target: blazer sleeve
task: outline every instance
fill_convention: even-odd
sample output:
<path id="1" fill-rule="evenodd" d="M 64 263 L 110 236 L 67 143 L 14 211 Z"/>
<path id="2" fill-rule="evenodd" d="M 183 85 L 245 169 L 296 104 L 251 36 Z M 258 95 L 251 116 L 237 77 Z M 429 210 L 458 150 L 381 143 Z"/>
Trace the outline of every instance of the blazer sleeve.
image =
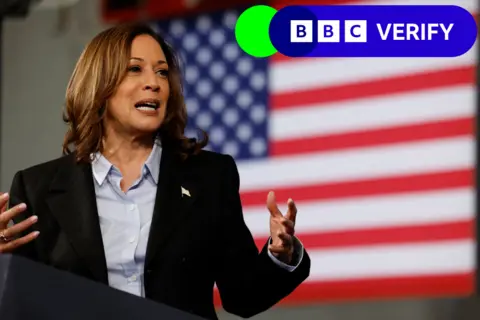
<path id="1" fill-rule="evenodd" d="M 228 312 L 246 318 L 253 316 L 270 308 L 293 291 L 309 276 L 310 268 L 310 259 L 304 248 L 302 263 L 292 272 L 284 269 L 275 264 L 268 255 L 268 243 L 265 243 L 261 251 L 259 252 L 252 235 L 244 221 L 239 191 L 240 180 L 237 166 L 231 156 L 226 156 L 224 170 L 222 177 L 223 181 L 222 190 L 223 211 L 221 213 L 222 228 L 220 232 L 222 237 L 221 244 L 220 260 L 216 281 L 223 307 Z"/>
<path id="2" fill-rule="evenodd" d="M 8 206 L 9 209 L 24 202 L 27 206 L 26 210 L 18 215 L 12 219 L 14 224 L 18 224 L 31 216 L 31 209 L 30 204 L 27 199 L 26 191 L 22 171 L 18 171 L 13 178 L 9 194 L 10 196 Z M 33 260 L 36 260 L 35 240 L 34 240 L 22 246 L 17 248 L 12 254 L 20 255 Z M 21 237 L 26 235 L 33 231 L 34 231 L 33 226 L 22 233 L 17 236 Z"/>

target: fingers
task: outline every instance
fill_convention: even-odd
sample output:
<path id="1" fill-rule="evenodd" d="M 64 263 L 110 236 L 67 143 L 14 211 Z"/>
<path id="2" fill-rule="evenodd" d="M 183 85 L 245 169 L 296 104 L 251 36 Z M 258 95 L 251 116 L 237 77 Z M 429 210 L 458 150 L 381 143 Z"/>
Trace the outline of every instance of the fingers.
<path id="1" fill-rule="evenodd" d="M 284 247 L 279 245 L 275 245 L 271 244 L 268 248 L 272 253 L 279 254 L 285 254 L 286 252 L 285 248 Z"/>
<path id="2" fill-rule="evenodd" d="M 17 215 L 22 212 L 26 210 L 26 204 L 22 203 L 2 213 L 0 213 L 0 230 L 5 229 L 9 222 Z"/>
<path id="3" fill-rule="evenodd" d="M 271 191 L 268 193 L 267 200 L 267 207 L 272 217 L 283 217 L 283 216 L 278 207 L 276 203 L 276 200 L 275 195 L 273 191 Z"/>
<path id="4" fill-rule="evenodd" d="M 286 218 L 282 218 L 281 222 L 282 228 L 283 226 L 282 231 L 288 234 L 293 235 L 294 233 L 294 228 L 295 226 L 293 221 L 289 220 Z"/>
<path id="5" fill-rule="evenodd" d="M 282 240 L 282 244 L 285 246 L 289 246 L 293 245 L 293 237 L 291 235 L 284 233 L 279 233 L 278 237 Z"/>
<path id="6" fill-rule="evenodd" d="M 0 214 L 6 211 L 7 205 L 7 204 L 9 197 L 8 193 L 2 193 L 4 194 L 0 195 Z"/>
<path id="7" fill-rule="evenodd" d="M 279 253 L 277 254 L 287 253 L 291 252 L 293 249 L 293 236 L 290 235 L 285 233 L 279 232 L 277 235 L 281 241 L 282 242 L 277 244 L 273 243 L 269 245 L 269 250 L 273 253 Z"/>
<path id="8" fill-rule="evenodd" d="M 38 237 L 39 233 L 38 231 L 31 232 L 25 236 L 15 239 L 17 235 L 26 230 L 38 221 L 38 216 L 33 216 L 14 225 L 8 228 L 7 227 L 9 222 L 20 213 L 26 211 L 26 204 L 22 203 L 6 210 L 9 197 L 10 196 L 5 193 L 0 196 L 0 230 L 3 230 L 3 233 L 6 238 L 13 238 L 13 240 L 6 243 L 0 243 L 0 253 L 4 253 L 11 252 L 17 248 L 30 242 Z"/>
<path id="9" fill-rule="evenodd" d="M 4 230 L 4 235 L 8 238 L 13 238 L 17 236 L 17 234 L 18 234 L 26 230 L 38 221 L 38 217 L 37 216 L 33 216 Z"/>
<path id="10" fill-rule="evenodd" d="M 294 247 L 293 238 L 295 231 L 294 229 L 296 220 L 297 209 L 295 204 L 292 199 L 289 199 L 287 203 L 288 207 L 287 214 L 283 216 L 276 203 L 276 199 L 272 190 L 268 195 L 267 200 L 267 207 L 271 214 L 270 223 L 270 229 L 272 241 L 268 247 L 269 251 L 281 260 L 289 264 L 293 255 Z"/>
<path id="11" fill-rule="evenodd" d="M 36 232 L 32 232 L 25 236 L 11 241 L 7 243 L 1 244 L 0 245 L 0 253 L 7 253 L 11 252 L 17 248 L 26 244 L 32 241 L 38 237 L 39 233 L 38 231 L 34 231 Z"/>
<path id="12" fill-rule="evenodd" d="M 278 218 L 283 217 L 283 216 L 277 205 L 275 195 L 273 191 L 270 191 L 267 197 L 267 207 L 272 217 L 276 217 Z M 291 221 L 292 221 L 294 225 L 296 221 L 297 210 L 296 206 L 293 200 L 292 199 L 288 199 L 287 203 L 288 207 L 287 214 L 286 212 L 285 218 Z"/>
<path id="13" fill-rule="evenodd" d="M 293 200 L 291 199 L 289 199 L 287 203 L 288 207 L 287 213 L 286 213 L 285 217 L 289 220 L 293 222 L 294 225 L 296 221 L 297 210 L 296 206 Z"/>

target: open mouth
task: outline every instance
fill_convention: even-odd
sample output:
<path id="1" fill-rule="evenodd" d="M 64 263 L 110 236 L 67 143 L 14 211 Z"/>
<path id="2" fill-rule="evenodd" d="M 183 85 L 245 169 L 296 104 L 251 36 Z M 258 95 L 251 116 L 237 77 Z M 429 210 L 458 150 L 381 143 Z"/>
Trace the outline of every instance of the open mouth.
<path id="1" fill-rule="evenodd" d="M 139 101 L 135 104 L 135 108 L 139 110 L 146 111 L 152 111 L 157 110 L 160 106 L 160 101 L 156 99 L 147 99 Z"/>

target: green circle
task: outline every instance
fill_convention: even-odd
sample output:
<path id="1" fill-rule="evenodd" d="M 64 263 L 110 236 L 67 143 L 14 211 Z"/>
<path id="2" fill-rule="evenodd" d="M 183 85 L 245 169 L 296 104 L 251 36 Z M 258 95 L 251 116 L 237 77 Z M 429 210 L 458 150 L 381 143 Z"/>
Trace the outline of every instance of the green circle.
<path id="1" fill-rule="evenodd" d="M 243 51 L 250 55 L 258 58 L 262 58 L 270 56 L 276 53 L 277 51 L 271 42 L 269 34 L 269 26 L 272 19 L 277 11 L 276 9 L 265 5 L 257 5 L 249 8 L 240 15 L 236 23 L 235 30 L 235 36 L 238 44 Z"/>

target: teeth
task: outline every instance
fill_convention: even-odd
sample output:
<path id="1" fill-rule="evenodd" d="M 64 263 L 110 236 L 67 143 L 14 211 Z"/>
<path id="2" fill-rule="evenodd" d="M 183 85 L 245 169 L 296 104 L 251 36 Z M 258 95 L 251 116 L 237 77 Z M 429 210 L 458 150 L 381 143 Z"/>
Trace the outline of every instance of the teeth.
<path id="1" fill-rule="evenodd" d="M 158 108 L 158 104 L 154 102 L 141 102 L 143 103 L 138 103 L 135 107 L 139 109 L 141 108 L 146 109 L 156 109 Z"/>
<path id="2" fill-rule="evenodd" d="M 137 107 L 137 109 L 146 111 L 150 111 L 153 109 L 150 107 L 140 106 L 142 107 Z M 153 110 L 155 110 L 154 108 Z"/>

